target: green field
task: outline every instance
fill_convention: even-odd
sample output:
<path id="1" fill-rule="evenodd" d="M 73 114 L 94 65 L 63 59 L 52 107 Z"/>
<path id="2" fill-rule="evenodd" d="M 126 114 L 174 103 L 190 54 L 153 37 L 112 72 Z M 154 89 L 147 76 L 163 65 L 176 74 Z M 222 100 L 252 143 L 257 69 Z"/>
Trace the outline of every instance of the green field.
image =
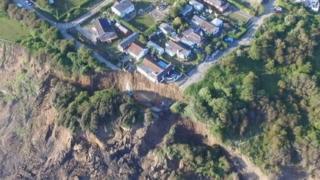
<path id="1" fill-rule="evenodd" d="M 0 10 L 0 25 L 1 23 L 0 32 L 0 39 L 3 39 L 11 41 L 15 41 L 19 40 L 23 37 L 29 34 L 29 30 L 25 27 L 18 21 L 10 19 L 2 12 Z"/>

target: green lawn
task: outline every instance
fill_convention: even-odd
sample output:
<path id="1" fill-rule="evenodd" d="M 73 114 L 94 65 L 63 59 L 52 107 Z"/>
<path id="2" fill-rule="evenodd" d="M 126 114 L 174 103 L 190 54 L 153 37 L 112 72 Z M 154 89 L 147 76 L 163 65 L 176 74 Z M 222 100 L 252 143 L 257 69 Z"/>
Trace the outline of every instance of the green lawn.
<path id="1" fill-rule="evenodd" d="M 25 27 L 18 21 L 10 19 L 2 12 L 0 10 L 0 25 L 1 23 L 0 32 L 0 39 L 3 39 L 11 41 L 15 41 L 19 40 L 23 37 L 28 35 L 30 30 Z"/>
<path id="2" fill-rule="evenodd" d="M 142 16 L 137 16 L 136 18 L 131 21 L 130 22 L 130 23 L 142 32 L 146 31 L 148 29 L 157 23 L 155 21 L 150 15 L 147 14 Z"/>

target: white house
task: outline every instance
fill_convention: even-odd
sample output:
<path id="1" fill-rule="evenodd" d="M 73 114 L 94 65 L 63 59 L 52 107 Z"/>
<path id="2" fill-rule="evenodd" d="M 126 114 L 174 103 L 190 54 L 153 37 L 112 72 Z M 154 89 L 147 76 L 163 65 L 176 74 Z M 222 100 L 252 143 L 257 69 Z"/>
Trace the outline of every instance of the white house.
<path id="1" fill-rule="evenodd" d="M 202 11 L 204 9 L 204 5 L 201 3 L 195 0 L 191 0 L 190 2 L 189 0 L 189 4 L 193 6 L 194 9 L 198 11 Z"/>
<path id="2" fill-rule="evenodd" d="M 112 12 L 116 14 L 118 16 L 122 18 L 125 17 L 125 16 L 130 14 L 135 11 L 135 7 L 133 3 L 129 0 L 123 0 L 119 2 L 116 2 L 111 8 Z"/>
<path id="3" fill-rule="evenodd" d="M 168 55 L 172 57 L 176 56 L 181 59 L 185 60 L 189 58 L 191 54 L 191 51 L 185 48 L 179 44 L 171 40 L 169 40 L 165 45 L 165 51 Z"/>

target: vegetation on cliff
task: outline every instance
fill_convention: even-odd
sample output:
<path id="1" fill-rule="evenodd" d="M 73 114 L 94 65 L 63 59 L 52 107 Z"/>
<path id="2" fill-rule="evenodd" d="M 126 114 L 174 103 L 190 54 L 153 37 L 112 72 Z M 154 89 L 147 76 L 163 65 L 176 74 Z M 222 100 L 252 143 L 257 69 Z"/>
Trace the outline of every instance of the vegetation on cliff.
<path id="1" fill-rule="evenodd" d="M 229 177 L 233 177 L 235 174 L 234 170 L 230 162 L 224 149 L 217 145 L 210 147 L 202 143 L 202 139 L 196 135 L 189 132 L 182 126 L 177 125 L 171 128 L 169 133 L 165 136 L 165 144 L 156 150 L 156 153 L 159 159 L 163 161 L 167 161 L 168 166 L 168 170 L 172 171 L 171 176 L 172 179 L 205 179 L 209 178 L 220 179 L 224 179 Z"/>
<path id="2" fill-rule="evenodd" d="M 15 4 L 11 4 L 11 1 L 7 0 L 2 3 L 0 12 L 4 12 L 0 16 L 4 16 L 12 22 L 18 21 L 22 23 L 26 29 L 30 30 L 18 39 L 14 39 L 16 40 L 25 47 L 27 48 L 36 56 L 46 55 L 48 60 L 50 60 L 49 64 L 50 63 L 54 70 L 61 71 L 68 75 L 72 75 L 87 74 L 100 71 L 104 68 L 93 58 L 92 53 L 89 49 L 83 47 L 77 48 L 73 40 L 65 40 L 61 33 L 55 28 L 50 26 L 48 23 L 39 19 L 34 12 L 31 12 L 24 9 L 18 8 Z M 17 29 L 13 29 L 13 32 L 19 30 Z M 1 30 L 5 30 L 7 28 L 1 28 Z M 5 39 L 9 38 L 9 35 L 6 36 Z"/>
<path id="3" fill-rule="evenodd" d="M 246 154 L 250 156 L 254 162 L 269 172 L 276 172 L 282 167 L 293 165 L 305 165 L 311 172 L 318 159 L 320 140 L 320 108 L 319 104 L 320 90 L 319 77 L 320 33 L 320 16 L 309 13 L 304 8 L 295 6 L 287 6 L 289 13 L 273 15 L 258 32 L 254 41 L 249 47 L 243 47 L 222 60 L 219 64 L 212 68 L 203 81 L 187 89 L 186 94 L 188 96 L 187 107 L 182 110 L 180 105 L 174 108 L 195 119 L 203 121 L 212 127 L 212 132 L 226 142 L 238 147 Z"/>
<path id="4" fill-rule="evenodd" d="M 71 85 L 62 83 L 57 83 L 52 100 L 55 107 L 59 113 L 57 120 L 59 124 L 69 128 L 73 131 L 76 132 L 83 130 L 88 130 L 96 133 L 100 129 L 104 129 L 110 127 L 112 123 L 116 121 L 120 122 L 123 127 L 130 127 L 138 123 L 143 121 L 143 109 L 136 104 L 133 99 L 116 91 L 111 89 L 96 91 L 90 94 L 86 91 L 78 89 Z"/>

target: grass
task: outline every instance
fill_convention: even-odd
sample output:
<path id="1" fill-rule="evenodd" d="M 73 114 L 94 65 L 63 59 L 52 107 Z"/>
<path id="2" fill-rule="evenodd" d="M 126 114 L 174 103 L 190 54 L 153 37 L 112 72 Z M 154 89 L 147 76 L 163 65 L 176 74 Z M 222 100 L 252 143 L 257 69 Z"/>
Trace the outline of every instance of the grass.
<path id="1" fill-rule="evenodd" d="M 0 39 L 2 39 L 15 42 L 21 39 L 29 34 L 29 29 L 23 26 L 19 21 L 10 19 L 6 16 L 4 12 L 0 11 L 0 25 L 1 23 L 0 32 Z"/>
<path id="2" fill-rule="evenodd" d="M 136 18 L 129 22 L 131 23 L 131 24 L 137 28 L 142 32 L 146 31 L 148 29 L 157 23 L 155 21 L 150 15 L 147 14 L 142 16 L 137 16 Z"/>
<path id="3" fill-rule="evenodd" d="M 100 0 L 55 0 L 55 4 L 53 5 L 48 5 L 45 0 L 44 3 L 40 3 L 40 6 L 42 10 L 47 12 L 48 13 L 53 17 L 58 20 L 63 21 L 69 21 L 87 12 L 87 7 L 97 2 L 102 1 Z"/>
<path id="4" fill-rule="evenodd" d="M 233 12 L 228 15 L 228 19 L 229 18 L 234 21 L 240 24 L 247 24 L 250 19 L 249 17 L 242 14 L 241 12 L 237 11 L 235 12 Z"/>
<path id="5" fill-rule="evenodd" d="M 140 31 L 143 32 L 145 31 L 156 24 L 156 23 L 153 17 L 148 14 L 150 13 L 147 13 L 143 15 L 139 15 L 133 19 L 133 20 L 129 22 Z M 152 5 L 151 1 L 146 0 L 142 0 L 142 1 L 135 2 L 135 6 L 138 11 L 141 10 L 145 11 L 146 10 Z"/>

